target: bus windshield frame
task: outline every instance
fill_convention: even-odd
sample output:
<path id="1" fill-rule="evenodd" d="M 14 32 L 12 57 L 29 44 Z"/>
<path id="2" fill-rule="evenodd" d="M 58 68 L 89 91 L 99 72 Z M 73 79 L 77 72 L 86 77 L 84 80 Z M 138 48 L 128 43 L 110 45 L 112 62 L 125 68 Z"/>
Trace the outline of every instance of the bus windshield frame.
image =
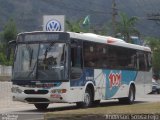
<path id="1" fill-rule="evenodd" d="M 41 33 L 27 33 L 21 34 L 17 37 L 15 53 L 15 57 L 13 66 L 12 81 L 18 83 L 26 83 L 24 84 L 31 82 L 44 82 L 63 81 L 68 81 L 69 79 L 69 73 L 68 75 L 69 69 L 69 61 L 68 57 L 69 43 L 69 36 L 67 33 L 53 32 L 43 32 Z"/>

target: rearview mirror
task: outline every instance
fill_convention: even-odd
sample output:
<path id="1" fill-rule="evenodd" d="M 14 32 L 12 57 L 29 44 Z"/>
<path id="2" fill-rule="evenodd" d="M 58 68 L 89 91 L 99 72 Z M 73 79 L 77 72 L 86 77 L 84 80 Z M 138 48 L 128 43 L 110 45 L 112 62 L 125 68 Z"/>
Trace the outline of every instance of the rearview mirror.
<path id="1" fill-rule="evenodd" d="M 6 56 L 7 54 L 7 60 L 10 60 L 11 50 L 11 49 L 15 49 L 16 45 L 16 41 L 14 40 L 10 41 L 9 40 L 7 47 Z"/>

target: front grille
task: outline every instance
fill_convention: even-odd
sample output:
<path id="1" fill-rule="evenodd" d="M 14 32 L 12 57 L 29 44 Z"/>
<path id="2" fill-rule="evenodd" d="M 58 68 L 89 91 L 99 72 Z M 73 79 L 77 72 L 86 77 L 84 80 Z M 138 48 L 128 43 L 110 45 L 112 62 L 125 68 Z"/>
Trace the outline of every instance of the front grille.
<path id="1" fill-rule="evenodd" d="M 26 98 L 25 100 L 28 102 L 32 103 L 37 102 L 47 102 L 48 104 L 49 100 L 45 98 Z"/>
<path id="2" fill-rule="evenodd" d="M 36 90 L 38 91 L 32 90 L 24 90 L 24 93 L 27 94 L 46 94 L 50 91 L 46 90 Z"/>

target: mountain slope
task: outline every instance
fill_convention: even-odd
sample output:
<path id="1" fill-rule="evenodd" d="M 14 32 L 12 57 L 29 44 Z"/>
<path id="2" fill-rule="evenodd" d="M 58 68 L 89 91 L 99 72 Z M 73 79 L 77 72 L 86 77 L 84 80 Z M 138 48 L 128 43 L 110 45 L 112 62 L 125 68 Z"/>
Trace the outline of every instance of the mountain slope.
<path id="1" fill-rule="evenodd" d="M 19 32 L 20 31 L 24 31 L 41 30 L 42 24 L 42 19 L 43 15 L 65 15 L 68 20 L 74 21 L 79 19 L 83 19 L 86 15 L 90 15 L 91 17 L 91 25 L 93 26 L 95 25 L 101 27 L 106 23 L 108 23 L 111 21 L 112 5 L 112 0 L 0 0 L 0 29 L 1 31 L 3 27 L 6 22 L 9 18 L 14 18 L 18 27 Z M 146 15 L 150 13 L 160 12 L 160 1 L 158 0 L 116 0 L 118 11 L 119 12 L 124 12 L 128 14 L 130 16 L 138 16 L 139 18 L 139 22 L 137 25 L 138 28 L 143 35 L 149 35 L 156 36 L 160 37 L 160 25 L 157 25 L 154 21 L 150 21 L 146 19 Z"/>

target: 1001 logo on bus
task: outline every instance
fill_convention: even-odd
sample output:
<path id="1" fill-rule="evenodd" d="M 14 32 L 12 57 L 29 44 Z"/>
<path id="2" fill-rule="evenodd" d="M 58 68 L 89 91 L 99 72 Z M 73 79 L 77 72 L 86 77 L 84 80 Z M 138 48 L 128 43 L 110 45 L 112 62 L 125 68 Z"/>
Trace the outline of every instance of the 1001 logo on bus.
<path id="1" fill-rule="evenodd" d="M 112 72 L 110 73 L 108 78 L 109 78 L 110 89 L 114 88 L 112 87 L 117 87 L 121 85 L 121 80 L 122 76 L 121 75 L 121 71 L 118 73 L 114 73 Z"/>

